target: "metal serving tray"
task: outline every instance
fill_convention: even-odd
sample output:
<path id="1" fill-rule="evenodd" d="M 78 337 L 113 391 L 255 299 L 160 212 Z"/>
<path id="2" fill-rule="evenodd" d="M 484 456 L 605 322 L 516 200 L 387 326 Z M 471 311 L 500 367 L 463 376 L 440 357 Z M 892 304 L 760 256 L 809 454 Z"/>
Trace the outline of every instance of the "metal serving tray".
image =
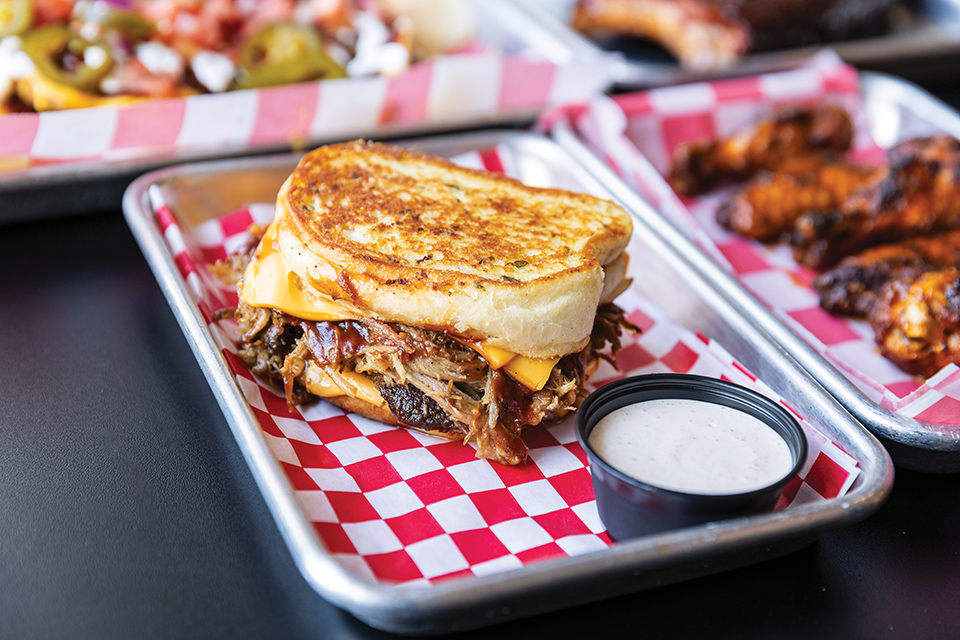
<path id="1" fill-rule="evenodd" d="M 88 150 L 86 159 L 14 169 L 0 169 L 0 224 L 112 209 L 119 206 L 124 188 L 139 174 L 171 164 L 288 151 L 292 149 L 372 135 L 382 139 L 491 126 L 515 126 L 529 124 L 548 104 L 533 104 L 538 100 L 563 100 L 575 97 L 562 93 L 586 90 L 559 66 L 552 76 L 545 71 L 526 71 L 536 76 L 534 83 L 553 82 L 552 86 L 540 87 L 534 91 L 549 91 L 546 96 L 486 104 L 487 97 L 454 85 L 459 81 L 436 71 L 438 64 L 433 60 L 433 71 L 409 80 L 417 86 L 390 100 L 392 106 L 422 112 L 419 116 L 408 114 L 398 121 L 357 123 L 336 121 L 344 116 L 334 107 L 325 112 L 320 134 L 292 132 L 290 141 L 273 139 L 262 141 L 245 139 L 236 131 L 237 139 L 220 140 L 183 147 L 179 136 L 175 147 L 138 147 L 119 149 L 117 158 L 101 159 Z M 477 41 L 487 48 L 516 59 L 512 70 L 540 60 L 558 65 L 592 62 L 606 66 L 604 53 L 592 50 L 587 56 L 572 60 L 563 48 L 557 46 L 550 32 L 508 0 L 475 0 Z M 345 85 L 352 87 L 351 99 L 361 92 L 369 105 L 386 99 L 386 88 L 369 86 L 369 77 L 333 81 L 338 86 L 321 89 L 321 95 L 341 96 Z M 228 103 L 223 118 L 236 121 L 236 128 L 242 130 L 252 116 L 248 109 L 265 99 L 251 94 L 250 99 Z M 122 109 L 103 107 L 114 112 L 95 120 L 98 137 L 112 138 L 115 132 L 99 130 L 108 122 L 117 128 Z M 488 87 L 484 82 L 495 84 L 489 92 L 510 91 L 509 80 L 500 88 L 501 78 L 481 63 L 485 81 L 477 81 L 474 87 Z M 440 96 L 445 112 L 427 114 L 427 106 L 410 106 L 423 94 Z M 607 72 L 592 76 L 587 84 L 601 91 L 613 83 Z M 317 106 L 302 98 L 286 98 L 301 101 L 298 118 L 313 114 Z M 441 56 L 437 58 L 458 62 L 464 56 Z M 38 124 L 25 122 L 20 125 L 25 131 Z M 424 77 L 430 78 L 430 86 L 421 86 Z M 10 130 L 9 122 L 0 131 Z M 152 121 L 142 124 L 148 130 Z"/>
<path id="2" fill-rule="evenodd" d="M 253 200 L 270 201 L 299 158 L 292 156 L 230 160 L 168 168 L 138 178 L 124 194 L 123 213 L 203 370 L 298 567 L 320 595 L 374 627 L 402 633 L 437 633 L 473 628 L 704 575 L 774 557 L 810 543 L 823 531 L 855 523 L 874 512 L 888 495 L 893 481 L 892 461 L 874 437 L 857 422 L 720 290 L 739 286 L 726 280 L 717 267 L 626 188 L 605 186 L 554 142 L 534 133 L 493 131 L 403 142 L 430 153 L 449 157 L 498 145 L 508 148 L 524 179 L 539 186 L 556 185 L 620 199 L 634 215 L 635 234 L 644 248 L 630 256 L 650 275 L 634 283 L 650 299 L 657 300 L 670 318 L 719 342 L 821 432 L 859 461 L 860 474 L 848 493 L 841 498 L 801 504 L 779 511 L 621 542 L 600 551 L 534 563 L 515 570 L 424 585 L 397 586 L 363 579 L 343 568 L 324 547 L 296 501 L 290 483 L 269 449 L 255 416 L 191 296 L 166 245 L 151 206 L 150 191 L 160 189 L 174 205 L 182 233 L 189 234 L 195 226 Z"/>
<path id="3" fill-rule="evenodd" d="M 618 86 L 625 88 L 643 88 L 762 73 L 796 67 L 816 52 L 819 47 L 806 47 L 752 54 L 728 68 L 706 72 L 684 69 L 660 48 L 635 38 L 615 37 L 592 40 L 572 30 L 568 25 L 576 0 L 517 0 L 523 8 L 552 33 L 556 48 L 566 48 L 570 56 L 595 55 L 599 51 L 619 52 L 625 56 L 614 74 Z M 898 74 L 918 80 L 929 80 L 952 77 L 960 68 L 960 3 L 956 0 L 906 0 L 897 7 L 900 24 L 883 36 L 829 43 L 845 61 L 856 66 Z"/>
<path id="4" fill-rule="evenodd" d="M 724 272 L 716 280 L 729 301 L 760 325 L 773 341 L 781 346 L 862 423 L 882 441 L 899 467 L 934 473 L 960 472 L 960 432 L 955 424 L 937 424 L 898 415 L 870 399 L 836 367 L 822 356 L 801 337 L 782 323 L 769 309 Z M 908 138 L 943 133 L 960 138 L 960 114 L 928 93 L 906 81 L 880 73 L 865 72 L 860 75 L 860 84 L 872 137 L 879 146 L 886 148 Z M 602 163 L 590 161 L 589 166 L 592 173 L 621 199 L 639 201 L 638 197 L 623 191 L 625 185 Z M 572 154 L 583 155 L 592 153 L 565 125 L 554 129 L 554 138 Z"/>

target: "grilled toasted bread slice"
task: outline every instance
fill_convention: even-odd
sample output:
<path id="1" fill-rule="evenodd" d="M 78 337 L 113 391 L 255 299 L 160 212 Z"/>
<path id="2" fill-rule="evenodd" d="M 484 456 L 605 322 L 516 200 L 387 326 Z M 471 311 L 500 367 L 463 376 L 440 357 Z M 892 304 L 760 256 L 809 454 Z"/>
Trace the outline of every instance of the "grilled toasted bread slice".
<path id="1" fill-rule="evenodd" d="M 553 357 L 576 351 L 586 346 L 601 295 L 612 290 L 610 281 L 604 287 L 604 266 L 611 265 L 611 278 L 622 278 L 621 254 L 633 230 L 629 215 L 612 202 L 562 190 L 533 188 L 498 174 L 463 168 L 442 159 L 382 144 L 357 141 L 320 148 L 306 155 L 279 192 L 277 206 L 277 245 L 291 269 L 320 291 L 382 320 L 441 330 L 531 357 Z"/>

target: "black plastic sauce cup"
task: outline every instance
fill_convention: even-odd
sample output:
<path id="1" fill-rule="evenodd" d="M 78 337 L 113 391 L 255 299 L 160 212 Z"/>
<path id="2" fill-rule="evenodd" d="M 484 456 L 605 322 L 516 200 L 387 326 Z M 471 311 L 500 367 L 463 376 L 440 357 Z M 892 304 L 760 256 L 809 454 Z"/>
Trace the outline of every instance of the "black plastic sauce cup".
<path id="1" fill-rule="evenodd" d="M 807 453 L 806 439 L 797 421 L 784 407 L 756 392 L 736 384 L 702 376 L 682 374 L 653 374 L 622 379 L 604 386 L 591 394 L 577 411 L 576 425 L 578 439 L 588 455 L 599 515 L 612 539 L 620 540 L 713 521 L 772 510 L 788 482 L 799 472 Z M 793 460 L 792 469 L 776 482 L 752 491 L 733 494 L 695 494 L 661 488 L 636 479 L 612 467 L 598 457 L 589 444 L 590 433 L 599 420 L 611 412 L 628 405 L 659 399 L 682 399 L 713 403 L 733 408 L 760 420 L 781 436 L 788 446 Z"/>

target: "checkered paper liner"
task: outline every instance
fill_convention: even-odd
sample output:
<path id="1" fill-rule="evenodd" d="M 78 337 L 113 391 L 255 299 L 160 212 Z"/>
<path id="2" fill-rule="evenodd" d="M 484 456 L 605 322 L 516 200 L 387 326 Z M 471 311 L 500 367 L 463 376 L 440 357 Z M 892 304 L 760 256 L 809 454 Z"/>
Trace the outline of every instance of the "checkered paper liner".
<path id="1" fill-rule="evenodd" d="M 210 275 L 206 267 L 246 243 L 250 224 L 268 224 L 274 214 L 273 204 L 255 204 L 189 229 L 183 229 L 157 189 L 150 192 L 157 222 L 188 289 L 223 352 L 275 458 L 285 472 L 300 506 L 330 554 L 357 576 L 387 583 L 419 584 L 513 570 L 538 561 L 604 549 L 612 544 L 597 514 L 586 456 L 576 439 L 572 416 L 551 427 L 538 426 L 523 433 L 531 452 L 527 463 L 513 468 L 474 457 L 476 448 L 368 420 L 321 401 L 289 410 L 282 392 L 252 374 L 235 355 L 236 324 L 231 320 L 213 322 L 212 311 L 237 304 L 237 295 Z M 787 405 L 708 337 L 693 334 L 666 319 L 651 302 L 628 290 L 617 301 L 644 333 L 637 337 L 627 337 L 618 358 L 619 372 L 605 362 L 594 377 L 593 388 L 628 375 L 659 372 L 684 372 L 725 379 L 751 387 Z M 799 475 L 790 482 L 777 509 L 844 496 L 859 474 L 857 461 L 799 417 L 807 437 L 810 451 Z M 509 172 L 518 164 L 506 145 L 457 157 L 459 164 Z"/>
<path id="2" fill-rule="evenodd" d="M 73 163 L 115 163 L 144 158 L 181 158 L 199 153 L 225 153 L 303 144 L 309 141 L 339 140 L 359 136 L 374 136 L 413 128 L 461 126 L 536 113 L 553 104 L 586 97 L 606 89 L 610 82 L 614 61 L 612 55 L 555 65 L 528 48 L 508 53 L 477 45 L 468 51 L 434 57 L 415 64 L 398 77 L 363 77 L 303 83 L 294 85 L 72 110 L 0 115 L 0 176 L 42 165 Z"/>
<path id="3" fill-rule="evenodd" d="M 768 246 L 736 235 L 718 226 L 714 212 L 732 191 L 730 187 L 696 198 L 679 198 L 665 180 L 675 147 L 686 141 L 729 135 L 777 107 L 830 101 L 845 106 L 853 117 L 856 134 L 850 156 L 860 161 L 882 163 L 886 154 L 871 140 L 856 70 L 841 63 L 832 52 L 825 52 L 802 69 L 747 78 L 658 89 L 561 107 L 541 124 L 547 127 L 565 114 L 572 119 L 579 135 L 633 188 L 773 310 L 777 317 L 811 344 L 872 400 L 882 407 L 905 417 L 937 424 L 938 429 L 960 429 L 960 368 L 952 364 L 924 382 L 903 372 L 877 351 L 872 330 L 868 323 L 835 316 L 822 309 L 812 283 L 817 273 L 796 264 L 788 246 Z"/>

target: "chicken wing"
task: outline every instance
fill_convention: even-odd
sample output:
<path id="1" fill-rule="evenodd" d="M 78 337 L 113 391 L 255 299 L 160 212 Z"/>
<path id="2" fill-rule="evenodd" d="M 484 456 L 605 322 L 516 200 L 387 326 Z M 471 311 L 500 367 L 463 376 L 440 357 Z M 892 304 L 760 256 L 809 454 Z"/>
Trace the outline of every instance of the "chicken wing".
<path id="1" fill-rule="evenodd" d="M 719 224 L 736 233 L 762 241 L 774 241 L 791 230 L 797 218 L 806 212 L 829 210 L 839 207 L 854 191 L 871 182 L 878 169 L 844 162 L 828 162 L 809 173 L 791 174 L 780 172 L 762 172 L 734 194 L 717 210 L 716 217 Z"/>
<path id="2" fill-rule="evenodd" d="M 929 377 L 949 363 L 960 363 L 960 270 L 951 267 L 942 270 L 926 272 L 914 278 L 892 280 L 886 284 L 870 316 L 880 352 L 908 373 Z"/>
<path id="3" fill-rule="evenodd" d="M 895 279 L 913 279 L 926 272 L 949 267 L 960 267 L 960 229 L 935 236 L 923 236 L 892 244 L 880 245 L 867 249 L 860 253 L 843 259 L 837 266 L 817 277 L 812 284 L 820 295 L 820 303 L 823 308 L 834 313 L 863 317 L 868 316 L 884 284 Z"/>
<path id="4" fill-rule="evenodd" d="M 908 140 L 891 150 L 889 168 L 870 186 L 856 192 L 836 210 L 825 212 L 807 212 L 797 219 L 791 238 L 795 260 L 810 268 L 825 268 L 835 263 L 843 257 L 874 245 L 920 235 L 960 228 L 960 142 L 948 135 Z"/>
<path id="5" fill-rule="evenodd" d="M 761 170 L 776 170 L 795 174 L 813 171 L 824 162 L 823 155 L 838 155 L 849 149 L 854 134 L 850 117 L 841 106 L 825 104 L 814 107 L 785 109 L 728 138 L 717 140 L 692 142 L 680 145 L 675 151 L 669 181 L 675 192 L 685 196 L 698 195 L 725 181 L 746 179 Z"/>

